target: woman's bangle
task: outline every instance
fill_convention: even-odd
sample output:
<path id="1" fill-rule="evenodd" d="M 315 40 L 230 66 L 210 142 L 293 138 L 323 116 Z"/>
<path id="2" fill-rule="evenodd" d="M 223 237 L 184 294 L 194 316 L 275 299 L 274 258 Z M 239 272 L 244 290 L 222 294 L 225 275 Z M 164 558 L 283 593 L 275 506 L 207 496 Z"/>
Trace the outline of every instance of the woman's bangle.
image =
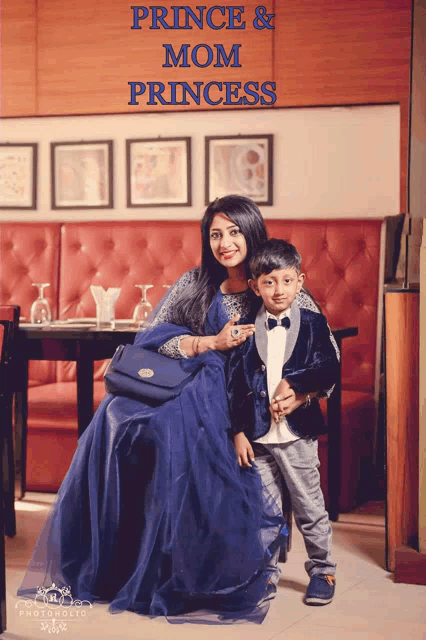
<path id="1" fill-rule="evenodd" d="M 201 336 L 197 336 L 199 337 L 195 337 L 195 346 L 194 351 L 195 355 L 199 355 L 200 352 L 199 349 L 200 342 Z"/>

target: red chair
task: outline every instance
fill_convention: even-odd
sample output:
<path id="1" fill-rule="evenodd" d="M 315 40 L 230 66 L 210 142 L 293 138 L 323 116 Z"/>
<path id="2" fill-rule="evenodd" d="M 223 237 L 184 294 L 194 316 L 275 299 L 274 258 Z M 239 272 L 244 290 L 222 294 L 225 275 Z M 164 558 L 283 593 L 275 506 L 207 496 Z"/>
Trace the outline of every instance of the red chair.
<path id="1" fill-rule="evenodd" d="M 15 471 L 13 437 L 13 395 L 16 385 L 13 357 L 13 347 L 14 337 L 19 321 L 20 306 L 12 305 L 0 305 L 0 320 L 7 329 L 4 339 L 3 347 L 4 351 L 1 361 L 2 375 L 0 392 L 2 400 L 2 423 L 1 430 L 2 464 L 3 503 L 4 523 L 4 531 L 7 536 L 12 537 L 16 535 L 16 522 L 14 505 L 15 495 Z"/>
<path id="2" fill-rule="evenodd" d="M 12 431 L 12 403 L 11 398 L 12 392 L 10 384 L 10 360 L 15 322 L 13 321 L 0 319 L 0 415 L 1 441 L 2 449 L 0 453 L 0 480 L 5 478 L 6 482 L 0 482 L 0 613 L 0 634 L 6 630 L 6 591 L 5 568 L 5 549 L 4 534 L 10 535 L 15 533 L 15 514 L 13 504 L 14 485 L 13 476 L 13 449 L 11 445 Z"/>

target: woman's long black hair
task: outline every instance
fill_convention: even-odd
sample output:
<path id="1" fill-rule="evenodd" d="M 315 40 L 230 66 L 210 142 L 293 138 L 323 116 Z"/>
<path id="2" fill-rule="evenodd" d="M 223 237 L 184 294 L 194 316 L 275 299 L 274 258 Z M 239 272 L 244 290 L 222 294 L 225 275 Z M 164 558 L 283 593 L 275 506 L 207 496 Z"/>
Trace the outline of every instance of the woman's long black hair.
<path id="1" fill-rule="evenodd" d="M 181 293 L 174 303 L 172 313 L 172 322 L 195 329 L 199 332 L 204 326 L 207 312 L 214 296 L 220 285 L 227 277 L 227 270 L 214 257 L 210 245 L 210 229 L 214 216 L 221 213 L 226 215 L 234 224 L 238 226 L 245 239 L 247 247 L 247 255 L 245 261 L 247 278 L 251 277 L 248 264 L 254 252 L 268 237 L 264 221 L 260 211 L 256 204 L 247 197 L 235 195 L 229 195 L 215 200 L 207 207 L 201 222 L 202 254 L 201 262 L 196 279 Z"/>

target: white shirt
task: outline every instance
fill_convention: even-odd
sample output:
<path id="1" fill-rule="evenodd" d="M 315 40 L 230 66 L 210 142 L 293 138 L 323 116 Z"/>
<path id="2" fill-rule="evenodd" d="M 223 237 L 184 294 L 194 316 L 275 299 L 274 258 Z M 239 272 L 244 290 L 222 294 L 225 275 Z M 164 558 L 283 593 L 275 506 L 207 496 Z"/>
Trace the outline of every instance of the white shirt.
<path id="1" fill-rule="evenodd" d="M 266 364 L 268 395 L 270 400 L 274 395 L 276 389 L 282 378 L 282 370 L 284 363 L 284 358 L 287 336 L 287 329 L 277 326 L 269 330 L 267 327 L 268 318 L 277 318 L 266 310 L 266 325 L 268 346 L 267 349 L 267 360 Z M 286 418 L 283 416 L 277 424 L 271 416 L 271 419 L 269 431 L 263 436 L 254 441 L 265 444 L 274 444 L 291 442 L 299 439 L 299 437 L 290 431 Z M 290 308 L 279 315 L 278 319 L 281 319 L 289 315 Z"/>

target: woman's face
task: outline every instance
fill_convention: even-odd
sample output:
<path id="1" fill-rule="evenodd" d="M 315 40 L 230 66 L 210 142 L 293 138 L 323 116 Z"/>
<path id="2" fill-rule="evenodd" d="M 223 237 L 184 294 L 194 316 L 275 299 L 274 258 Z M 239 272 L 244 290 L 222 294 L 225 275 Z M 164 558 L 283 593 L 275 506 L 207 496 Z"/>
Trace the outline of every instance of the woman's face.
<path id="1" fill-rule="evenodd" d="M 239 265 L 244 262 L 247 256 L 247 245 L 244 236 L 237 225 L 233 222 L 223 213 L 219 213 L 214 216 L 210 229 L 210 244 L 213 255 L 219 263 L 228 269 Z"/>

